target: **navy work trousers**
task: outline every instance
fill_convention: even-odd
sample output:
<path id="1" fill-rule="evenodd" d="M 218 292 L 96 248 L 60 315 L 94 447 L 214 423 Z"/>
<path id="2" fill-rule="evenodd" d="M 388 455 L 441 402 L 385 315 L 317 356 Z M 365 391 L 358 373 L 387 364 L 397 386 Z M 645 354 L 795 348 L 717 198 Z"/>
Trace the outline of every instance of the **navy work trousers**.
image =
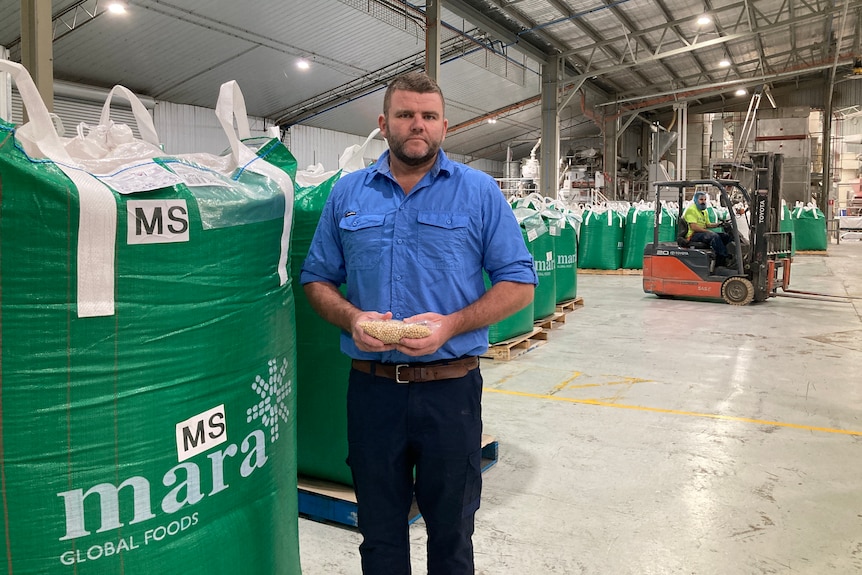
<path id="1" fill-rule="evenodd" d="M 427 529 L 428 575 L 474 575 L 472 538 L 475 513 L 479 506 L 481 487 L 481 400 L 482 378 L 478 367 L 462 378 L 404 384 L 351 369 L 348 390 L 348 463 L 351 468 L 358 505 L 358 526 L 363 538 L 360 548 L 363 575 L 407 575 L 411 573 L 408 521 L 414 495 Z"/>
<path id="2" fill-rule="evenodd" d="M 715 253 L 718 258 L 725 258 L 729 255 L 726 246 L 732 239 L 730 235 L 722 232 L 718 233 L 710 231 L 705 232 L 694 232 L 688 241 L 697 242 L 708 243 Z"/>

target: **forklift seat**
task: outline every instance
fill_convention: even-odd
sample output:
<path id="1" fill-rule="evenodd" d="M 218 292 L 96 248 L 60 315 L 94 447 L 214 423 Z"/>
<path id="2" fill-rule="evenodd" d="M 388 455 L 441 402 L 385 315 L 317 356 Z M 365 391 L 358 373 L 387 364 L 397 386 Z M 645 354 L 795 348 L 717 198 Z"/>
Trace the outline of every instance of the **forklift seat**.
<path id="1" fill-rule="evenodd" d="M 688 231 L 689 227 L 687 222 L 682 218 L 679 218 L 678 223 L 677 245 L 684 248 L 705 249 L 710 250 L 711 246 L 707 243 L 698 241 L 692 242 L 687 239 Z"/>

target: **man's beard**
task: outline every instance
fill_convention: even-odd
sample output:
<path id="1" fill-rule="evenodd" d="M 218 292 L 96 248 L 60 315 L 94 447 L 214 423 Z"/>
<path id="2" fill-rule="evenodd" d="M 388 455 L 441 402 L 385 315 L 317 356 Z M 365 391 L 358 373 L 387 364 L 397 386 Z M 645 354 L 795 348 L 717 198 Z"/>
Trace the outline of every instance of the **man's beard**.
<path id="1" fill-rule="evenodd" d="M 390 141 L 390 151 L 397 159 L 406 165 L 414 167 L 422 165 L 430 161 L 437 155 L 440 146 L 432 143 L 428 144 L 429 148 L 427 152 L 420 157 L 410 156 L 404 152 L 404 140 L 395 139 Z"/>

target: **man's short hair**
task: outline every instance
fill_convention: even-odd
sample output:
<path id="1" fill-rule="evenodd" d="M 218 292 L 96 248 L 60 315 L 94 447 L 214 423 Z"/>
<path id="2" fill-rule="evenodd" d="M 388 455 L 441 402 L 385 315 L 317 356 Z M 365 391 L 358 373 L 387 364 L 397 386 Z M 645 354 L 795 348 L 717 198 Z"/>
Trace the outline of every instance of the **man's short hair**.
<path id="1" fill-rule="evenodd" d="M 401 75 L 392 80 L 388 86 L 384 96 L 383 111 L 384 116 L 388 116 L 392 93 L 396 90 L 400 90 L 414 92 L 423 94 L 434 93 L 439 94 L 445 110 L 445 100 L 442 92 L 438 84 L 429 76 L 423 72 L 413 71 Z"/>

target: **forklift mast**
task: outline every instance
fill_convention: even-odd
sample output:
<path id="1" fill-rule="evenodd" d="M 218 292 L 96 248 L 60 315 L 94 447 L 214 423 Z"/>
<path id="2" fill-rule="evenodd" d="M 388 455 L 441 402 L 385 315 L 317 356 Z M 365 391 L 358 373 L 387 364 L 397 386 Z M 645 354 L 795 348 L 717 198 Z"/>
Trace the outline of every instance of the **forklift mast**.
<path id="1" fill-rule="evenodd" d="M 769 295 L 770 275 L 769 260 L 778 255 L 789 254 L 791 250 L 791 235 L 780 233 L 781 183 L 783 168 L 783 155 L 770 152 L 750 152 L 754 170 L 754 183 L 750 219 L 751 265 L 752 282 L 755 288 L 754 301 L 764 301 Z"/>

